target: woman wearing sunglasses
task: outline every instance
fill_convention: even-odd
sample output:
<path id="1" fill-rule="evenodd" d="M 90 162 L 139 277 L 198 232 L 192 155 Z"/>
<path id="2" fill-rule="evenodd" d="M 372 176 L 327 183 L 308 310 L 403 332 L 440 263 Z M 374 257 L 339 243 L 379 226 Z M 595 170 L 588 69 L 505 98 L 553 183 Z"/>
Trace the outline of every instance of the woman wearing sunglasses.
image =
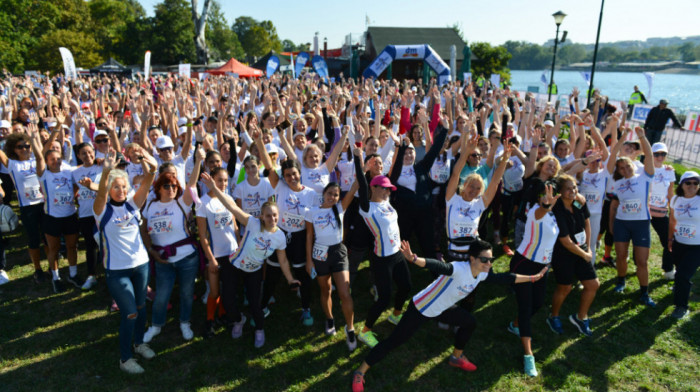
<path id="1" fill-rule="evenodd" d="M 654 166 L 654 175 L 651 185 L 649 204 L 651 215 L 651 225 L 654 230 L 661 239 L 668 238 L 669 221 L 668 212 L 669 202 L 674 194 L 674 185 L 676 178 L 675 171 L 672 166 L 663 164 L 668 152 L 667 146 L 663 143 L 659 142 L 652 145 L 652 150 Z M 662 256 L 662 268 L 664 272 L 664 277 L 669 280 L 674 278 L 674 266 L 666 243 L 662 240 L 663 251 Z"/>
<path id="2" fill-rule="evenodd" d="M 700 237 L 697 230 L 700 225 L 700 175 L 692 171 L 687 171 L 681 177 L 680 182 L 671 201 L 671 207 L 668 242 L 668 248 L 671 254 L 673 262 L 676 266 L 674 289 L 674 302 L 675 308 L 671 316 L 677 319 L 682 319 L 689 313 L 688 306 L 691 284 L 691 278 L 700 266 Z"/>
<path id="3" fill-rule="evenodd" d="M 463 353 L 464 348 L 468 342 L 476 326 L 476 321 L 473 315 L 465 309 L 454 305 L 472 292 L 481 282 L 507 284 L 531 283 L 538 281 L 546 275 L 547 266 L 543 267 L 535 274 L 529 276 L 511 273 L 494 273 L 491 268 L 494 259 L 490 243 L 478 239 L 469 247 L 467 260 L 444 263 L 430 258 L 420 258 L 412 252 L 408 241 L 401 241 L 401 256 L 417 266 L 428 269 L 439 277 L 412 298 L 407 309 L 398 325 L 389 337 L 376 345 L 370 352 L 360 367 L 353 373 L 352 390 L 355 392 L 364 391 L 364 376 L 369 369 L 380 361 L 392 350 L 406 342 L 418 329 L 422 324 L 431 319 L 457 326 L 453 352 L 449 358 L 449 365 L 470 372 L 478 369 Z"/>

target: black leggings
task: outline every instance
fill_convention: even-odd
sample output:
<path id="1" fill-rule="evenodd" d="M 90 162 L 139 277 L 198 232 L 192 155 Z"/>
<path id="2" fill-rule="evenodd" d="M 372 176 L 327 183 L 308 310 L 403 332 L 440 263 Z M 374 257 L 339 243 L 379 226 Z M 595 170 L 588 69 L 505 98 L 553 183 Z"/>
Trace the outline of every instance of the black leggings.
<path id="1" fill-rule="evenodd" d="M 385 357 L 390 351 L 406 342 L 419 328 L 423 323 L 431 318 L 425 316 L 418 311 L 411 300 L 408 307 L 399 323 L 388 338 L 378 343 L 369 353 L 365 361 L 369 366 L 373 366 Z M 459 327 L 455 336 L 454 348 L 459 350 L 463 349 L 469 340 L 476 326 L 476 321 L 473 315 L 461 307 L 453 306 L 444 311 L 434 319 L 447 324 Z"/>
<path id="2" fill-rule="evenodd" d="M 612 246 L 614 242 L 613 239 L 613 235 L 610 233 L 609 222 L 610 207 L 611 201 L 605 198 L 602 211 L 599 235 L 605 233 L 604 238 L 604 242 L 605 246 Z M 597 237 L 590 240 L 593 241 L 598 241 Z"/>
<path id="3" fill-rule="evenodd" d="M 380 257 L 373 254 L 370 260 L 370 265 L 375 281 L 378 295 L 378 299 L 370 308 L 365 322 L 365 326 L 371 329 L 376 321 L 384 310 L 389 306 L 391 298 L 392 278 L 398 287 L 394 298 L 394 310 L 401 310 L 409 295 L 411 288 L 411 279 L 409 270 L 402 253 L 398 252 L 390 256 L 384 257 Z"/>
<path id="4" fill-rule="evenodd" d="M 220 266 L 220 278 L 222 282 L 221 293 L 221 300 L 226 311 L 229 319 L 235 322 L 239 322 L 243 319 L 235 299 L 235 293 L 237 284 L 242 281 L 245 288 L 246 296 L 248 300 L 248 306 L 254 321 L 256 330 L 262 330 L 264 326 L 264 318 L 260 298 L 263 270 L 262 268 L 253 272 L 246 272 L 233 266 L 227 257 L 217 259 Z"/>
<path id="5" fill-rule="evenodd" d="M 431 204 L 423 206 L 417 206 L 406 203 L 399 203 L 396 208 L 398 216 L 398 222 L 401 239 L 410 240 L 412 232 L 415 232 L 419 244 L 422 252 L 421 255 L 427 258 L 435 258 L 436 249 L 433 236 L 433 227 L 432 223 L 434 219 Z"/>
<path id="6" fill-rule="evenodd" d="M 674 287 L 674 305 L 687 308 L 688 304 L 691 287 L 691 279 L 700 265 L 700 245 L 684 245 L 674 240 L 672 255 L 676 265 L 677 269 L 675 276 Z"/>
<path id="7" fill-rule="evenodd" d="M 520 199 L 521 190 L 511 194 L 501 193 L 501 203 L 502 221 L 500 227 L 500 235 L 502 239 L 509 237 L 509 233 L 511 228 L 510 222 L 513 222 L 514 210 L 518 203 Z"/>
<path id="8" fill-rule="evenodd" d="M 302 309 L 309 309 L 312 295 L 312 281 L 304 266 L 300 267 L 292 267 L 291 269 L 294 277 L 301 282 L 300 290 L 301 296 L 301 303 Z M 267 264 L 266 270 L 265 281 L 263 286 L 262 307 L 266 306 L 274 292 L 279 280 L 283 275 L 280 267 L 278 267 Z"/>
<path id="9" fill-rule="evenodd" d="M 664 239 L 668 238 L 669 219 L 668 215 L 663 217 L 651 217 L 651 225 L 661 240 L 661 244 L 663 248 L 662 259 L 662 268 L 664 272 L 668 272 L 673 271 L 674 267 L 673 260 L 669 251 L 668 250 L 668 241 Z"/>
<path id="10" fill-rule="evenodd" d="M 88 275 L 96 275 L 96 265 L 98 257 L 98 246 L 94 239 L 95 218 L 91 216 L 89 217 L 79 218 L 79 231 L 85 242 L 86 250 L 86 263 Z"/>
<path id="11" fill-rule="evenodd" d="M 531 318 L 543 305 L 545 301 L 546 291 L 547 273 L 543 278 L 533 283 L 528 282 L 526 283 L 513 284 L 513 288 L 515 292 L 518 308 L 518 325 L 520 332 L 520 337 L 532 337 Z M 535 275 L 541 271 L 544 265 L 530 260 L 516 252 L 512 258 L 510 264 L 510 272 L 525 275 Z"/>

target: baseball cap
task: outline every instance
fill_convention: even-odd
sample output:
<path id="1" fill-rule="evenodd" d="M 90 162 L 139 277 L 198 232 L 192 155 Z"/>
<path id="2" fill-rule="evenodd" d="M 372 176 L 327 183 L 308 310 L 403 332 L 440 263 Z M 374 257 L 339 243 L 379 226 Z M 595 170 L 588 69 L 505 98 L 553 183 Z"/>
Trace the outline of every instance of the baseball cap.
<path id="1" fill-rule="evenodd" d="M 96 130 L 93 135 L 93 140 L 97 138 L 99 136 L 108 136 L 108 133 L 106 131 L 102 130 Z"/>
<path id="2" fill-rule="evenodd" d="M 553 128 L 554 124 L 553 121 L 549 120 L 545 120 L 543 124 L 543 125 L 548 126 L 552 126 Z"/>
<path id="3" fill-rule="evenodd" d="M 183 117 L 181 117 L 178 119 L 177 126 L 180 127 L 185 126 L 187 123 L 187 118 Z"/>
<path id="4" fill-rule="evenodd" d="M 668 101 L 665 99 L 661 99 L 659 103 L 660 104 L 668 105 Z"/>
<path id="5" fill-rule="evenodd" d="M 279 151 L 275 144 L 266 144 L 265 147 L 267 153 L 270 154 L 275 153 L 279 154 Z"/>
<path id="6" fill-rule="evenodd" d="M 660 152 L 664 152 L 668 153 L 668 149 L 665 143 L 659 142 L 652 144 L 652 153 Z"/>
<path id="7" fill-rule="evenodd" d="M 385 188 L 389 188 L 393 191 L 395 191 L 396 187 L 392 184 L 388 177 L 381 175 L 373 178 L 370 183 L 370 186 L 377 186 Z"/>
<path id="8" fill-rule="evenodd" d="M 687 171 L 681 176 L 680 183 L 682 183 L 689 179 L 700 179 L 700 174 L 697 173 L 693 171 Z"/>
<path id="9" fill-rule="evenodd" d="M 157 138 L 156 143 L 156 148 L 158 149 L 173 148 L 174 146 L 172 141 L 170 137 L 166 136 L 161 136 Z"/>
<path id="10" fill-rule="evenodd" d="M 0 128 L 5 128 L 10 129 L 11 127 L 11 123 L 7 120 L 0 120 Z"/>
<path id="11" fill-rule="evenodd" d="M 90 107 L 88 103 L 82 103 L 81 105 L 81 109 L 89 109 L 89 107 Z"/>

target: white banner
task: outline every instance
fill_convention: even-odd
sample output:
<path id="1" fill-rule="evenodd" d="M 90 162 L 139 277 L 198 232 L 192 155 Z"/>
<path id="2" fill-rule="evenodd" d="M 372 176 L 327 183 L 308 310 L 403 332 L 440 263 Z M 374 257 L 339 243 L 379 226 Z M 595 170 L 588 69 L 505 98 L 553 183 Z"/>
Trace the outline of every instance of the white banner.
<path id="1" fill-rule="evenodd" d="M 370 66 L 370 68 L 376 75 L 380 75 L 389 65 L 393 60 L 390 54 L 386 52 L 382 52 L 373 62 Z"/>
<path id="2" fill-rule="evenodd" d="M 144 65 L 144 76 L 146 80 L 150 77 L 151 69 L 151 54 L 150 50 L 145 52 Z"/>
<path id="3" fill-rule="evenodd" d="M 190 78 L 191 76 L 191 64 L 179 64 L 178 70 L 179 72 L 179 76 L 181 77 Z"/>
<path id="4" fill-rule="evenodd" d="M 685 129 L 692 131 L 696 131 L 700 132 L 700 113 L 696 112 L 688 112 L 686 115 L 686 120 L 684 126 Z"/>
<path id="5" fill-rule="evenodd" d="M 74 59 L 71 52 L 67 48 L 63 47 L 59 47 L 59 51 L 62 57 L 64 68 L 65 79 L 71 79 L 69 78 L 77 79 L 77 73 L 75 64 Z"/>
<path id="6" fill-rule="evenodd" d="M 425 56 L 425 45 L 394 45 L 396 52 L 395 60 L 410 59 L 423 59 Z"/>
<path id="7" fill-rule="evenodd" d="M 643 74 L 645 77 L 647 81 L 648 85 L 648 92 L 647 97 L 646 95 L 647 100 L 651 99 L 652 92 L 653 82 L 655 75 L 653 72 L 644 72 Z"/>
<path id="8" fill-rule="evenodd" d="M 669 150 L 668 154 L 668 158 L 677 161 L 686 166 L 700 167 L 700 132 L 689 131 L 667 127 L 661 140 L 667 145 Z"/>
<path id="9" fill-rule="evenodd" d="M 465 85 L 471 83 L 472 79 L 472 73 L 470 72 L 464 72 L 463 75 L 463 80 Z"/>
<path id="10" fill-rule="evenodd" d="M 491 83 L 493 88 L 500 88 L 500 86 L 501 76 L 498 74 L 492 74 L 490 78 Z"/>

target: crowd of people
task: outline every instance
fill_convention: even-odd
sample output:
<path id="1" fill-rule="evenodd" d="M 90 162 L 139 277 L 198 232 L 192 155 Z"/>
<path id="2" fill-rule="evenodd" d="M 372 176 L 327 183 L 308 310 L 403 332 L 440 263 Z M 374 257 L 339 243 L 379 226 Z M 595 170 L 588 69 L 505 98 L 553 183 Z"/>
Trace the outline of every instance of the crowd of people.
<path id="1" fill-rule="evenodd" d="M 243 80 L 230 76 L 213 76 L 200 80 L 167 76 L 127 79 L 101 75 L 66 80 L 59 75 L 37 79 L 7 76 L 3 81 L 0 164 L 5 205 L 16 195 L 37 285 L 49 280 L 54 291 L 94 289 L 102 269 L 113 307 L 122 314 L 119 328 L 120 368 L 129 374 L 145 371 L 134 355 L 149 360 L 157 355 L 148 345 L 164 329 L 173 289 L 178 283 L 180 328 L 184 341 L 194 338 L 192 314 L 195 278 L 206 279 L 204 337 L 210 338 L 224 325 L 234 339 L 240 339 L 247 324 L 254 326 L 254 347 L 265 345 L 265 320 L 281 277 L 299 297 L 301 324 L 314 326 L 311 307 L 321 305 L 324 333 L 336 335 L 332 290 L 340 297 L 347 348 L 355 351 L 358 340 L 372 348 L 353 376 L 352 390 L 363 391 L 366 371 L 407 340 L 426 320 L 435 319 L 439 328 L 455 330 L 455 343 L 447 364 L 468 372 L 478 369 L 463 353 L 477 324 L 472 309 L 480 282 L 511 285 L 517 312 L 505 327 L 523 343 L 523 372 L 532 377 L 539 375 L 532 349 L 532 315 L 551 301 L 547 326 L 560 335 L 566 319 L 585 337 L 594 335 L 589 316 L 600 284 L 595 269 L 605 264 L 618 269 L 614 293 L 625 293 L 630 242 L 639 285 L 639 305 L 653 307 L 648 264 L 652 226 L 662 241 L 664 279 L 674 279 L 674 318 L 687 316 L 690 280 L 700 264 L 700 201 L 697 172 L 684 172 L 677 185 L 674 169 L 664 164 L 667 146 L 647 139 L 650 130 L 626 125 L 626 108 L 617 109 L 597 92 L 591 107 L 580 107 L 576 90 L 569 95 L 570 113 L 561 117 L 552 105 L 539 106 L 532 97 L 494 86 L 455 82 L 441 86 L 410 81 L 322 80 L 310 72 L 299 79 L 278 75 L 262 80 Z M 566 317 L 560 315 L 562 304 L 575 286 L 581 286 L 579 311 Z M 391 305 L 388 321 L 396 326 L 391 336 L 380 342 L 372 329 Z M 436 279 L 424 289 L 412 286 L 411 269 L 426 268 Z M 510 272 L 494 273 L 491 268 L 496 251 L 510 256 Z M 374 296 L 369 309 L 354 309 L 353 296 Z M 85 277 L 78 272 L 78 238 L 85 245 Z M 351 290 L 357 279 L 369 282 L 371 294 Z M 556 285 L 552 299 L 545 296 L 550 268 Z M 68 275 L 60 276 L 60 253 L 68 259 Z M 364 312 L 364 324 L 355 329 L 354 311 Z M 153 301 L 148 329 L 146 299 Z M 42 265 L 41 247 L 48 261 L 48 275 Z M 2 257 L 2 279 L 8 280 Z M 358 268 L 368 258 L 369 269 Z"/>

